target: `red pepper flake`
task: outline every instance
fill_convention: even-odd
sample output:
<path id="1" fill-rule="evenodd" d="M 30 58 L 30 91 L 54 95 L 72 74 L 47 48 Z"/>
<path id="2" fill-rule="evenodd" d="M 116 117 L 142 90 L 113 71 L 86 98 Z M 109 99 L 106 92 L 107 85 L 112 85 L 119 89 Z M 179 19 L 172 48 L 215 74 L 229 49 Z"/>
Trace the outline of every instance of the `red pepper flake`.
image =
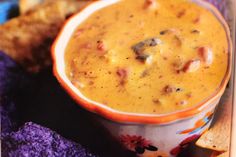
<path id="1" fill-rule="evenodd" d="M 195 29 L 190 32 L 193 34 L 199 34 L 201 32 L 199 30 Z"/>
<path id="2" fill-rule="evenodd" d="M 188 101 L 187 100 L 183 100 L 175 104 L 182 106 L 189 104 L 188 103 Z"/>
<path id="3" fill-rule="evenodd" d="M 174 70 L 178 75 L 182 70 L 183 66 L 183 62 L 181 58 L 179 58 L 175 61 L 174 61 L 172 65 L 173 65 Z"/>
<path id="4" fill-rule="evenodd" d="M 213 61 L 213 54 L 212 49 L 206 46 L 202 46 L 204 47 L 199 47 L 198 49 L 198 53 L 201 58 L 206 65 L 207 66 L 211 65 Z"/>
<path id="5" fill-rule="evenodd" d="M 183 68 L 183 71 L 186 72 L 193 72 L 197 71 L 200 67 L 201 63 L 201 61 L 197 59 L 193 60 L 191 60 L 187 62 Z"/>
<path id="6" fill-rule="evenodd" d="M 194 22 L 192 23 L 196 24 L 200 22 L 200 17 L 198 17 L 192 21 Z"/>
<path id="7" fill-rule="evenodd" d="M 181 70 L 176 70 L 176 72 L 175 70 L 176 74 L 180 74 L 181 72 Z"/>
<path id="8" fill-rule="evenodd" d="M 150 69 L 145 69 L 141 74 L 140 78 L 143 78 L 149 75 L 150 71 Z"/>
<path id="9" fill-rule="evenodd" d="M 146 0 L 145 2 L 144 9 L 150 8 L 154 8 L 156 5 L 156 0 Z"/>
<path id="10" fill-rule="evenodd" d="M 166 85 L 163 89 L 163 93 L 165 94 L 169 94 L 175 92 L 176 90 L 176 88 L 170 85 Z"/>
<path id="11" fill-rule="evenodd" d="M 186 96 L 187 98 L 191 98 L 192 97 L 192 93 L 187 93 Z"/>
<path id="12" fill-rule="evenodd" d="M 76 39 L 77 38 L 81 36 L 81 35 L 84 31 L 84 29 L 78 29 L 75 34 Z"/>
<path id="13" fill-rule="evenodd" d="M 158 99 L 153 99 L 153 101 L 152 99 L 153 103 L 157 104 L 161 104 L 160 100 Z"/>
<path id="14" fill-rule="evenodd" d="M 182 9 L 179 13 L 178 11 L 177 18 L 180 18 L 185 15 L 186 11 L 184 8 L 183 11 Z"/>
<path id="15" fill-rule="evenodd" d="M 89 81 L 89 84 L 90 86 L 95 84 L 94 83 L 93 81 Z"/>
<path id="16" fill-rule="evenodd" d="M 135 16 L 132 14 L 128 17 L 133 18 Z"/>
<path id="17" fill-rule="evenodd" d="M 128 76 L 128 70 L 124 68 L 118 68 L 116 73 L 120 78 L 120 84 L 123 85 L 124 85 Z"/>
<path id="18" fill-rule="evenodd" d="M 128 73 L 127 74 L 127 70 L 123 68 L 119 68 L 117 71 L 117 75 L 122 78 L 126 78 Z"/>
<path id="19" fill-rule="evenodd" d="M 168 57 L 163 57 L 164 60 L 168 60 Z"/>
<path id="20" fill-rule="evenodd" d="M 103 41 L 99 40 L 98 42 L 97 40 L 97 49 L 100 51 L 105 51 L 106 49 L 105 45 Z"/>
<path id="21" fill-rule="evenodd" d="M 149 5 L 153 5 L 155 2 L 155 0 L 146 0 L 146 4 Z"/>

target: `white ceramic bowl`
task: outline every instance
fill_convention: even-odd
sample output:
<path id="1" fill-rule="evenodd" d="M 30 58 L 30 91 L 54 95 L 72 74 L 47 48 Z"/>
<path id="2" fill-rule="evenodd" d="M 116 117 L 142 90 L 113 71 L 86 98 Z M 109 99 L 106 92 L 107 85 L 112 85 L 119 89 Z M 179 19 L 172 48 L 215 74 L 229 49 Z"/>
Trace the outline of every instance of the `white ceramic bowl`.
<path id="1" fill-rule="evenodd" d="M 163 157 L 168 156 L 175 156 L 193 140 L 199 137 L 203 132 L 209 128 L 215 109 L 224 91 L 230 76 L 231 68 L 232 48 L 231 40 L 229 36 L 229 29 L 221 14 L 210 4 L 200 0 L 189 0 L 211 11 L 218 19 L 222 24 L 228 37 L 229 51 L 228 69 L 220 86 L 209 98 L 190 108 L 172 113 L 155 115 L 145 114 L 140 114 L 121 112 L 113 109 L 107 106 L 91 100 L 82 95 L 82 94 L 71 82 L 66 75 L 65 70 L 65 63 L 64 56 L 66 47 L 72 35 L 78 26 L 92 14 L 96 11 L 112 4 L 119 2 L 119 0 L 103 0 L 99 1 L 96 1 L 90 4 L 80 12 L 69 19 L 58 36 L 52 48 L 52 53 L 54 64 L 54 73 L 60 83 L 66 90 L 78 103 L 80 105 L 86 109 L 99 115 L 101 123 L 111 132 L 111 134 L 121 142 L 129 149 L 136 152 L 138 155 L 147 157 L 156 156 L 154 157 L 161 156 Z"/>

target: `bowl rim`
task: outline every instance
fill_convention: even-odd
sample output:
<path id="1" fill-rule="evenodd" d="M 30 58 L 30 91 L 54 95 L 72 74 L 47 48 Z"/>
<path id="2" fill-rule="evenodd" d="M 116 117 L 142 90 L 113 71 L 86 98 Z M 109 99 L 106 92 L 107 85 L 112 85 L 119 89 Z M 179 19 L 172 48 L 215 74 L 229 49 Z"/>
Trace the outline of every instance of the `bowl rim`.
<path id="1" fill-rule="evenodd" d="M 219 86 L 214 93 L 204 100 L 198 104 L 192 106 L 192 107 L 181 110 L 177 110 L 177 111 L 164 114 L 145 114 L 124 112 L 113 109 L 102 104 L 91 100 L 82 95 L 78 95 L 79 90 L 75 91 L 72 86 L 68 84 L 61 74 L 65 74 L 65 69 L 61 69 L 58 67 L 60 64 L 57 60 L 57 55 L 56 48 L 60 39 L 63 38 L 63 33 L 67 31 L 68 25 L 73 23 L 73 19 L 79 16 L 84 12 L 95 7 L 100 3 L 106 3 L 105 0 L 96 0 L 89 3 L 77 13 L 71 17 L 67 20 L 57 36 L 51 48 L 51 52 L 53 64 L 53 72 L 55 76 L 61 85 L 68 93 L 77 103 L 79 105 L 89 111 L 97 114 L 109 120 L 120 123 L 158 124 L 166 124 L 171 123 L 188 118 L 192 117 L 197 114 L 203 111 L 207 107 L 218 100 L 222 95 L 225 89 L 230 77 L 231 71 L 232 65 L 231 67 L 232 61 L 232 41 L 230 35 L 230 31 L 227 23 L 217 8 L 208 2 L 199 0 L 188 0 L 193 2 L 202 7 L 209 10 L 217 19 L 222 25 L 224 27 L 228 42 L 228 61 L 227 70 L 225 74 L 224 78 Z M 121 0 L 110 0 L 109 4 L 105 6 L 108 6 Z M 104 7 L 94 9 L 94 10 L 88 17 L 93 13 L 98 10 Z M 76 28 L 84 21 L 83 19 L 79 24 L 76 24 Z M 63 60 L 65 53 L 63 53 Z M 67 76 L 65 77 L 69 80 Z"/>

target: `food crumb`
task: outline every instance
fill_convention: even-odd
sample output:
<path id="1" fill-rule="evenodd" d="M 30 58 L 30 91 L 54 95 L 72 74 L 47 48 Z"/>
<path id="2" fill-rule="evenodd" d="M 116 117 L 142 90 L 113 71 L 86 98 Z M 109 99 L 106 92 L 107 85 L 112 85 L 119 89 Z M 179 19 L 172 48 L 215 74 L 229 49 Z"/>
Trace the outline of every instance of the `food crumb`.
<path id="1" fill-rule="evenodd" d="M 193 59 L 195 60 L 191 60 L 187 62 L 183 68 L 183 71 L 186 72 L 193 72 L 197 71 L 200 67 L 201 62 L 200 61 L 199 59 Z"/>
<path id="2" fill-rule="evenodd" d="M 116 74 L 119 76 L 120 80 L 120 84 L 123 85 L 124 85 L 127 79 L 128 75 L 128 70 L 125 68 L 118 68 Z"/>
<path id="3" fill-rule="evenodd" d="M 156 0 L 145 0 L 144 9 L 153 9 L 157 7 L 157 3 Z"/>
<path id="4" fill-rule="evenodd" d="M 180 106 L 184 105 L 187 105 L 188 103 L 188 101 L 187 100 L 183 100 L 179 102 L 178 101 L 177 105 L 182 105 Z"/>
<path id="5" fill-rule="evenodd" d="M 203 47 L 199 47 L 198 49 L 198 53 L 201 58 L 201 59 L 205 64 L 207 66 L 211 65 L 213 61 L 213 53 L 211 49 L 211 48 L 204 46 Z"/>
<path id="6" fill-rule="evenodd" d="M 190 32 L 194 34 L 199 34 L 201 32 L 199 30 L 195 29 Z"/>
<path id="7" fill-rule="evenodd" d="M 156 98 L 156 99 L 151 100 L 153 101 L 153 103 L 157 104 L 161 104 L 160 100 Z"/>
<path id="8" fill-rule="evenodd" d="M 169 94 L 174 92 L 176 89 L 175 87 L 170 85 L 166 85 L 163 89 L 163 93 L 165 94 Z"/>
<path id="9" fill-rule="evenodd" d="M 178 11 L 177 17 L 180 18 L 185 15 L 186 11 L 184 8 L 183 11 L 182 9 L 179 13 Z"/>
<path id="10" fill-rule="evenodd" d="M 105 51 L 106 49 L 106 47 L 103 41 L 99 40 L 98 42 L 97 40 L 97 49 L 100 51 Z"/>

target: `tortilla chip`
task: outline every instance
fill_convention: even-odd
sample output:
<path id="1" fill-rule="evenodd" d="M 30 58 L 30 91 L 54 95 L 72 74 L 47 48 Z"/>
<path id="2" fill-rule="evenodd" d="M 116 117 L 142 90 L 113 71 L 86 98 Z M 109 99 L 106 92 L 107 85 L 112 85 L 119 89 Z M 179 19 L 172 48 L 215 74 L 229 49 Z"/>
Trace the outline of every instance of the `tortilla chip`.
<path id="1" fill-rule="evenodd" d="M 220 152 L 224 152 L 229 150 L 230 140 L 231 121 L 232 109 L 232 100 L 231 89 L 226 89 L 225 93 L 220 102 L 217 109 L 214 119 L 213 126 L 206 133 L 205 132 L 195 144 L 201 147 L 213 150 Z"/>
<path id="2" fill-rule="evenodd" d="M 27 71 L 33 72 L 37 72 L 46 67 L 51 66 L 50 48 L 53 41 L 63 24 L 67 17 L 76 12 L 86 5 L 88 1 L 60 0 L 56 0 L 58 1 L 48 2 L 38 6 L 32 11 L 30 11 L 23 15 L 11 20 L 8 22 L 0 26 L 0 50 L 4 51 L 8 55 L 23 66 Z"/>
<path id="3" fill-rule="evenodd" d="M 42 2 L 44 0 L 19 0 L 19 6 L 21 15 L 23 13 L 25 13 L 30 10 L 34 7 Z"/>
<path id="4" fill-rule="evenodd" d="M 60 135 L 56 132 L 50 129 L 34 123 L 32 122 L 27 122 L 21 127 L 20 127 L 18 131 L 3 135 L 3 137 L 1 137 L 2 151 L 1 151 L 3 156 L 6 157 L 25 157 L 23 156 L 38 157 L 42 156 L 45 157 L 53 157 L 57 156 L 68 157 L 97 157 L 97 155 L 93 155 L 89 150 L 85 148 L 81 145 L 74 142 L 66 139 Z"/>
<path id="5" fill-rule="evenodd" d="M 44 3 L 47 2 L 45 3 L 50 2 L 55 2 L 55 0 L 19 0 L 19 6 L 21 15 L 22 14 L 24 14 L 28 12 L 33 10 L 34 9 L 40 4 L 44 2 Z M 89 1 L 87 0 L 79 0 L 82 1 Z M 70 1 L 72 0 L 68 0 Z"/>

